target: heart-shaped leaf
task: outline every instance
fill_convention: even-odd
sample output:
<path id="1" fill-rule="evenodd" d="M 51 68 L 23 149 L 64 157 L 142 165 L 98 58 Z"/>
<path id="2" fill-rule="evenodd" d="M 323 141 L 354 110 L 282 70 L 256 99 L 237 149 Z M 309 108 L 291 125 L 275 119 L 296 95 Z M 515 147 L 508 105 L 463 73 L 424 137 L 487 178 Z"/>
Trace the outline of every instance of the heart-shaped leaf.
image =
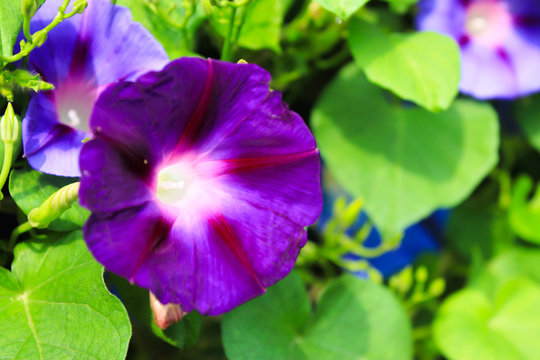
<path id="1" fill-rule="evenodd" d="M 343 20 L 347 19 L 370 0 L 313 0 L 328 10 L 332 12 L 336 15 Z"/>
<path id="2" fill-rule="evenodd" d="M 352 195 L 364 198 L 366 210 L 377 227 L 387 236 L 397 233 L 439 208 L 455 206 L 467 196 L 498 161 L 498 126 L 497 115 L 488 104 L 459 99 L 447 112 L 432 113 L 420 108 L 391 104 L 380 89 L 368 82 L 354 64 L 345 67 L 328 87 L 316 105 L 312 114 L 312 126 L 323 158 L 340 185 Z"/>
<path id="3" fill-rule="evenodd" d="M 223 340 L 226 353 L 231 360 L 244 359 L 248 353 L 250 358 L 262 360 L 279 359 L 342 360 L 351 359 L 410 359 L 412 355 L 411 330 L 403 308 L 390 292 L 383 287 L 369 281 L 346 275 L 334 281 L 324 293 L 313 316 L 311 315 L 310 304 L 302 282 L 296 274 L 293 273 L 286 278 L 270 288 L 266 294 L 230 312 L 223 317 Z"/>
<path id="4" fill-rule="evenodd" d="M 0 267 L 0 358 L 11 359 L 85 359 L 121 360 L 125 358 L 131 332 L 130 322 L 127 313 L 119 300 L 108 292 L 103 281 L 103 268 L 93 258 L 85 246 L 81 232 L 77 231 L 60 237 L 21 243 L 15 249 L 15 258 L 12 268 L 12 272 Z"/>
<path id="5" fill-rule="evenodd" d="M 434 325 L 434 337 L 443 354 L 450 359 L 470 360 L 485 359 L 536 359 L 540 351 L 540 344 L 537 337 L 540 332 L 540 311 L 538 305 L 540 301 L 540 287 L 529 279 L 519 278 L 507 282 L 497 290 L 493 298 L 477 289 L 466 289 L 458 292 L 447 299 L 439 310 Z"/>
<path id="6" fill-rule="evenodd" d="M 446 109 L 451 105 L 458 92 L 460 76 L 460 60 L 459 49 L 455 41 L 448 37 L 434 32 L 422 32 L 410 34 L 387 34 L 379 27 L 354 18 L 349 24 L 349 44 L 356 62 L 365 72 L 369 80 L 391 91 L 402 98 L 413 102 L 432 111 L 438 111 Z"/>
<path id="7" fill-rule="evenodd" d="M 33 209 L 40 206 L 46 199 L 59 189 L 64 186 L 77 181 L 77 179 L 50 175 L 29 169 L 13 170 L 10 176 L 9 187 L 10 194 L 21 209 L 27 215 Z M 56 220 L 49 225 L 48 229 L 59 231 L 70 231 L 82 227 L 89 215 L 89 211 L 81 207 L 78 202 L 74 202 L 71 208 L 66 211 Z"/>

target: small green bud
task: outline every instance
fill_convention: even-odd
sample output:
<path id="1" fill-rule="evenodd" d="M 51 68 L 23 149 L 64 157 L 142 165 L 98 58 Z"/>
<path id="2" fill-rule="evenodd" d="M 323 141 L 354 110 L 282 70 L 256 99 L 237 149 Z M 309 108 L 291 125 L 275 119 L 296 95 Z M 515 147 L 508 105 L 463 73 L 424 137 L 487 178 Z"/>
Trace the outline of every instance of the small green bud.
<path id="1" fill-rule="evenodd" d="M 204 13 L 208 15 L 212 14 L 214 11 L 214 5 L 211 0 L 202 0 L 201 3 Z"/>
<path id="2" fill-rule="evenodd" d="M 348 228 L 353 225 L 356 220 L 359 216 L 364 204 L 364 200 L 361 198 L 357 198 L 347 206 L 341 218 L 342 223 L 345 228 Z"/>
<path id="3" fill-rule="evenodd" d="M 72 203 L 78 199 L 78 193 L 80 185 L 79 181 L 65 186 L 54 193 L 37 208 L 33 208 L 28 215 L 28 221 L 31 226 L 37 228 L 46 228 L 49 224 L 60 216 L 60 215 L 71 207 Z"/>
<path id="4" fill-rule="evenodd" d="M 38 47 L 42 46 L 45 41 L 47 40 L 48 34 L 46 31 L 40 30 L 33 34 L 32 38 L 33 44 L 34 42 L 37 46 Z"/>
<path id="5" fill-rule="evenodd" d="M 18 117 L 15 113 L 12 106 L 11 102 L 8 103 L 4 116 L 0 120 L 0 136 L 1 140 L 5 143 L 9 143 L 14 144 L 19 138 L 19 124 Z"/>
<path id="6" fill-rule="evenodd" d="M 23 16 L 29 18 L 33 17 L 38 8 L 38 1 L 36 0 L 23 0 L 22 3 L 22 12 Z"/>
<path id="7" fill-rule="evenodd" d="M 446 286 L 445 280 L 442 278 L 437 278 L 429 285 L 428 290 L 428 294 L 433 297 L 437 297 L 443 294 L 444 291 Z"/>
<path id="8" fill-rule="evenodd" d="M 415 273 L 415 278 L 418 283 L 424 283 L 427 281 L 428 277 L 428 271 L 426 267 L 424 266 L 419 266 Z"/>
<path id="9" fill-rule="evenodd" d="M 86 9 L 87 5 L 88 5 L 87 0 L 76 0 L 73 5 L 73 12 L 80 14 L 82 14 L 85 9 Z"/>

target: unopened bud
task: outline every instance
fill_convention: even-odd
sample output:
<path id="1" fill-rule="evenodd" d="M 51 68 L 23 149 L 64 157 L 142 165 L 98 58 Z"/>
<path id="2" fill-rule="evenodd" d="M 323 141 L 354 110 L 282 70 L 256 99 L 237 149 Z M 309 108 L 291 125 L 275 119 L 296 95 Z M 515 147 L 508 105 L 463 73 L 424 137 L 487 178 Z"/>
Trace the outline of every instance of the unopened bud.
<path id="1" fill-rule="evenodd" d="M 444 291 L 446 286 L 445 280 L 442 278 L 437 278 L 429 285 L 428 290 L 428 294 L 433 297 L 437 297 L 443 294 Z"/>
<path id="2" fill-rule="evenodd" d="M 241 59 L 236 63 L 241 64 L 248 64 L 248 63 L 245 59 Z"/>
<path id="3" fill-rule="evenodd" d="M 38 8 L 38 1 L 36 0 L 23 0 L 22 3 L 22 12 L 23 16 L 29 18 L 33 17 Z"/>
<path id="4" fill-rule="evenodd" d="M 165 305 L 160 302 L 154 294 L 150 291 L 150 306 L 153 312 L 153 318 L 154 322 L 159 328 L 164 330 L 175 323 L 179 322 L 187 313 L 183 311 L 179 304 L 170 303 Z"/>
<path id="5" fill-rule="evenodd" d="M 5 143 L 15 143 L 19 138 L 19 124 L 18 117 L 15 113 L 12 106 L 11 102 L 9 101 L 4 115 L 0 121 L 0 136 L 1 140 Z"/>
<path id="6" fill-rule="evenodd" d="M 427 281 L 428 277 L 428 271 L 426 267 L 424 266 L 419 266 L 415 273 L 415 278 L 418 283 L 424 283 Z"/>
<path id="7" fill-rule="evenodd" d="M 212 14 L 214 10 L 214 4 L 212 4 L 211 0 L 202 0 L 201 3 L 202 7 L 204 12 L 208 15 Z"/>
<path id="8" fill-rule="evenodd" d="M 73 11 L 81 15 L 86 8 L 88 4 L 87 1 L 88 0 L 76 0 L 73 5 Z"/>
<path id="9" fill-rule="evenodd" d="M 45 41 L 47 40 L 48 34 L 46 31 L 41 30 L 37 32 L 32 36 L 32 40 L 37 46 L 38 47 L 42 46 Z"/>
<path id="10" fill-rule="evenodd" d="M 78 199 L 78 193 L 80 185 L 79 181 L 65 186 L 54 193 L 41 205 L 37 208 L 33 208 L 28 215 L 28 221 L 31 226 L 37 228 L 46 228 L 51 222 L 55 220 L 67 210 L 71 207 L 72 203 Z"/>

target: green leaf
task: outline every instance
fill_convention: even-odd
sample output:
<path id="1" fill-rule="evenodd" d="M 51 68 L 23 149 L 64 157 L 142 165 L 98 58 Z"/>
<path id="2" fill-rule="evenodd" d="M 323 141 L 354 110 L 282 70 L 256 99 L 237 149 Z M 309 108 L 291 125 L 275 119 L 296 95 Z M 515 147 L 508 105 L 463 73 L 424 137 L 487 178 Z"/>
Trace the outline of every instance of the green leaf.
<path id="1" fill-rule="evenodd" d="M 413 102 L 431 111 L 438 111 L 448 109 L 457 95 L 460 76 L 460 60 L 459 49 L 455 41 L 447 36 L 432 32 L 421 32 L 410 34 L 388 34 L 375 25 L 369 24 L 359 19 L 353 19 L 349 26 L 349 45 L 357 65 L 364 70 L 369 80 L 391 91 L 402 98 Z"/>
<path id="2" fill-rule="evenodd" d="M 250 3 L 246 9 L 245 20 L 238 39 L 238 45 L 245 48 L 253 50 L 258 50 L 267 48 L 281 54 L 280 40 L 281 34 L 281 27 L 285 13 L 285 8 L 282 0 L 257 0 Z M 211 18 L 211 23 L 214 29 L 223 37 L 227 36 L 231 11 L 230 7 L 225 9 L 216 9 Z"/>
<path id="3" fill-rule="evenodd" d="M 469 259 L 473 259 L 478 260 L 477 256 L 480 255 L 483 260 L 487 260 L 512 246 L 515 240 L 514 236 L 509 223 L 507 211 L 502 209 L 497 202 L 500 190 L 498 185 L 491 184 L 484 187 L 473 196 L 469 198 L 462 204 L 452 210 L 446 230 L 446 238 L 451 246 L 461 254 Z"/>
<path id="4" fill-rule="evenodd" d="M 505 283 L 516 278 L 527 278 L 535 282 L 540 286 L 540 268 L 538 265 L 540 262 L 540 250 L 516 247 L 500 254 L 489 262 L 482 272 L 471 280 L 469 286 L 488 294 L 493 294 Z"/>
<path id="5" fill-rule="evenodd" d="M 402 14 L 406 12 L 410 7 L 418 2 L 418 0 L 386 0 L 390 5 L 391 9 L 396 12 Z"/>
<path id="6" fill-rule="evenodd" d="M 9 185 L 9 190 L 11 195 L 17 204 L 26 215 L 33 209 L 40 206 L 48 197 L 62 187 L 79 180 L 75 178 L 60 177 L 41 173 L 37 171 L 29 169 L 13 170 L 10 176 Z M 56 220 L 49 225 L 48 229 L 59 231 L 70 231 L 82 227 L 89 215 L 89 211 L 83 208 L 76 201 L 70 209 L 66 211 Z"/>
<path id="7" fill-rule="evenodd" d="M 337 16 L 343 20 L 347 19 L 370 0 L 313 0 L 318 4 L 337 15 Z"/>
<path id="8" fill-rule="evenodd" d="M 528 176 L 523 175 L 518 178 L 513 188 L 511 201 L 509 209 L 509 221 L 514 233 L 523 239 L 540 245 L 540 183 L 537 187 L 533 197 L 529 202 L 528 197 L 532 189 L 533 185 L 532 179 Z"/>
<path id="9" fill-rule="evenodd" d="M 11 0 L 7 1 L 0 1 L 0 54 L 4 56 L 11 56 L 13 53 L 13 48 L 19 33 L 22 27 L 23 18 L 22 11 L 22 0 Z"/>
<path id="10" fill-rule="evenodd" d="M 186 12 L 184 6 L 178 6 L 183 2 L 175 0 L 162 0 L 157 2 L 134 0 L 118 0 L 116 4 L 128 7 L 131 11 L 134 20 L 140 23 L 151 32 L 154 37 L 162 44 L 170 58 L 173 59 L 185 56 L 197 56 L 192 50 L 191 42 L 196 30 L 206 16 L 203 11 L 199 1 L 197 3 L 194 14 L 190 17 L 184 31 L 177 26 L 183 21 Z"/>
<path id="11" fill-rule="evenodd" d="M 128 310 L 131 317 L 134 318 L 134 328 L 139 328 L 143 331 L 151 329 L 155 336 L 172 345 L 181 349 L 186 349 L 195 345 L 198 340 L 201 328 L 202 316 L 196 311 L 191 312 L 187 315 L 179 322 L 170 326 L 165 330 L 160 329 L 154 324 L 149 302 L 149 290 L 131 284 L 124 278 L 111 274 L 108 279 L 112 281 L 115 290 Z"/>
<path id="12" fill-rule="evenodd" d="M 381 90 L 367 81 L 356 66 L 350 65 L 343 69 L 325 91 L 312 112 L 313 130 L 324 160 L 340 185 L 353 196 L 364 198 L 366 210 L 377 227 L 389 236 L 401 231 L 440 207 L 452 207 L 464 200 L 497 162 L 498 136 L 498 126 L 497 115 L 488 104 L 459 99 L 448 111 L 435 114 L 419 108 L 389 104 Z"/>
<path id="13" fill-rule="evenodd" d="M 540 95 L 535 95 L 520 100 L 517 104 L 516 115 L 517 119 L 531 144 L 537 151 L 540 151 Z"/>
<path id="14" fill-rule="evenodd" d="M 540 286 L 527 279 L 522 278 L 508 281 L 498 289 L 494 297 L 490 297 L 479 290 L 473 289 L 462 290 L 449 297 L 439 309 L 434 325 L 434 338 L 444 355 L 450 359 L 470 360 L 485 359 L 506 359 L 523 360 L 537 358 L 540 351 L 540 343 L 537 338 L 540 328 L 540 312 L 538 306 L 540 302 Z"/>
<path id="15" fill-rule="evenodd" d="M 334 281 L 324 293 L 313 316 L 311 314 L 309 301 L 302 282 L 297 274 L 293 273 L 270 288 L 266 294 L 243 305 L 224 315 L 222 327 L 224 345 L 226 354 L 231 360 L 251 358 L 260 360 L 289 359 L 332 360 L 361 359 L 410 359 L 412 355 L 411 330 L 408 320 L 400 304 L 387 289 L 369 281 L 346 275 Z"/>
<path id="16" fill-rule="evenodd" d="M 80 232 L 73 232 L 64 236 L 43 241 L 32 241 L 19 244 L 15 249 L 15 259 L 10 272 L 0 267 L 0 358 L 19 359 L 87 359 L 120 360 L 125 358 L 131 333 L 129 318 L 121 302 L 107 291 L 102 278 L 103 269 L 93 258 L 86 248 Z"/>

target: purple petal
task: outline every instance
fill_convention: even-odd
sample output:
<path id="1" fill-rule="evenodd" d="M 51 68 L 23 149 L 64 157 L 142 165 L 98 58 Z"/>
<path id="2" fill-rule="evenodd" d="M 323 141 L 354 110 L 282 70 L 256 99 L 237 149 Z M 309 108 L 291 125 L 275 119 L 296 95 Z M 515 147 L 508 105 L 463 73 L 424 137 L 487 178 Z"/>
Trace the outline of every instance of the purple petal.
<path id="1" fill-rule="evenodd" d="M 165 154 L 169 154 L 176 146 L 187 123 L 194 112 L 204 89 L 204 81 L 199 80 L 206 78 L 207 66 L 206 61 L 196 58 L 183 58 L 174 61 L 161 72 L 151 72 L 139 78 L 136 83 L 119 83 L 106 89 L 97 101 L 90 123 L 91 128 L 94 132 L 111 139 L 121 146 L 129 149 L 139 147 L 145 147 L 144 154 L 153 165 L 158 166 Z"/>
<path id="2" fill-rule="evenodd" d="M 89 249 L 97 260 L 106 266 L 108 270 L 132 280 L 142 262 L 147 259 L 147 255 L 162 241 L 170 229 L 171 223 L 162 214 L 161 210 L 152 202 L 147 202 L 135 207 L 116 212 L 104 213 L 93 213 L 84 225 L 84 237 Z"/>
<path id="3" fill-rule="evenodd" d="M 155 198 L 147 184 L 152 182 L 150 169 L 149 165 L 145 163 L 143 158 L 139 158 L 128 153 L 119 151 L 104 140 L 99 138 L 85 143 L 80 154 L 80 163 L 82 175 L 79 196 L 80 203 L 91 211 L 102 212 L 116 211 L 131 207 L 140 205 Z"/>
<path id="4" fill-rule="evenodd" d="M 136 22 L 132 21 L 131 12 L 125 7 L 114 5 L 108 0 L 91 0 L 83 14 L 83 18 L 78 41 L 86 46 L 87 60 L 92 65 L 97 85 L 105 85 L 121 79 L 134 79 L 143 73 L 152 70 L 160 70 L 169 60 L 164 49 L 142 25 Z"/>
<path id="5" fill-rule="evenodd" d="M 518 84 L 516 78 L 516 71 L 507 53 L 500 51 L 489 49 L 482 45 L 471 42 L 462 49 L 461 55 L 462 61 L 461 68 L 462 76 L 460 84 L 461 91 L 480 99 L 485 99 L 497 97 L 504 98 L 510 98 L 519 95 Z"/>
<path id="6" fill-rule="evenodd" d="M 420 0 L 418 4 L 418 14 L 416 18 L 416 22 L 418 30 L 425 30 L 434 31 L 445 34 L 458 39 L 465 34 L 465 7 L 464 5 L 465 1 L 459 0 Z"/>
<path id="7" fill-rule="evenodd" d="M 45 173 L 75 177 L 80 176 L 78 158 L 83 140 L 90 135 L 86 132 L 77 130 L 57 122 L 57 114 L 53 101 L 49 98 L 50 93 L 41 93 L 35 95 L 30 102 L 25 116 L 25 120 L 22 124 L 23 146 L 25 156 L 33 168 Z"/>
<path id="8" fill-rule="evenodd" d="M 212 315 L 222 313 L 258 295 L 289 272 L 306 240 L 305 227 L 315 221 L 321 209 L 320 160 L 313 137 L 300 117 L 289 110 L 278 92 L 269 91 L 269 74 L 255 65 L 228 64 L 218 61 L 184 58 L 172 62 L 161 72 L 145 74 L 134 83 L 118 83 L 103 92 L 97 102 L 90 122 L 97 139 L 84 145 L 81 157 L 82 176 L 80 194 L 81 202 L 93 210 L 91 224 L 84 231 L 91 238 L 89 246 L 98 259 L 107 267 L 155 293 L 161 303 L 178 302 L 186 312 L 193 309 Z M 119 245 L 134 238 L 136 250 L 131 251 L 131 245 Z M 131 257 L 119 264 L 112 264 L 118 256 Z M 122 230 L 130 223 L 141 230 Z"/>
<path id="9" fill-rule="evenodd" d="M 31 68 L 37 71 L 47 81 L 55 85 L 55 89 L 48 95 L 50 99 L 46 105 L 30 104 L 29 115 L 23 119 L 23 135 L 24 147 L 31 165 L 38 170 L 56 175 L 69 176 L 80 176 L 78 169 L 78 154 L 82 145 L 81 140 L 89 135 L 83 135 L 89 130 L 88 121 L 98 95 L 109 83 L 126 78 L 133 78 L 147 71 L 162 68 L 168 61 L 167 55 L 161 46 L 140 24 L 133 22 L 128 9 L 113 5 L 107 0 L 92 0 L 83 14 L 74 16 L 64 21 L 49 33 L 48 38 L 44 45 L 32 52 L 29 61 Z M 63 1 L 59 0 L 48 0 L 38 11 L 31 24 L 33 32 L 42 28 L 51 22 Z M 43 114 L 35 110 L 32 106 L 47 110 Z M 36 103 L 47 101 L 40 97 Z M 47 141 L 47 146 L 43 146 L 43 141 Z"/>

